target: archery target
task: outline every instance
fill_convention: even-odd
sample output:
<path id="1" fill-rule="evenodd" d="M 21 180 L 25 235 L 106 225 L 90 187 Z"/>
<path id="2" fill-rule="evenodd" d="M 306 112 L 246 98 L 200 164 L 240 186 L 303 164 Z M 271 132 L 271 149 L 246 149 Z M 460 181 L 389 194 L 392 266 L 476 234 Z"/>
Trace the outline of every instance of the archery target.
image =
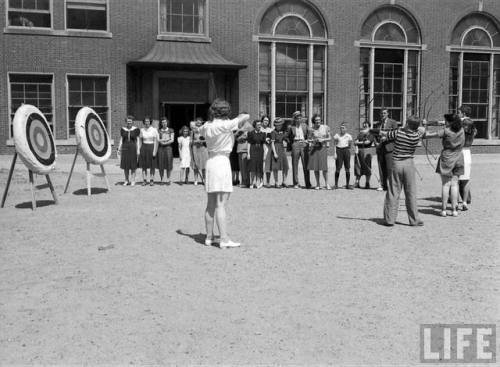
<path id="1" fill-rule="evenodd" d="M 86 161 L 93 164 L 102 164 L 109 159 L 111 152 L 110 138 L 102 121 L 96 112 L 92 109 L 88 107 L 83 107 L 78 111 L 75 121 L 75 133 L 79 147 Z"/>
<path id="2" fill-rule="evenodd" d="M 39 109 L 31 105 L 22 105 L 16 111 L 13 122 L 13 134 L 16 151 L 29 170 L 39 174 L 47 174 L 55 168 L 55 163 L 57 155 L 55 141 L 46 118 Z"/>

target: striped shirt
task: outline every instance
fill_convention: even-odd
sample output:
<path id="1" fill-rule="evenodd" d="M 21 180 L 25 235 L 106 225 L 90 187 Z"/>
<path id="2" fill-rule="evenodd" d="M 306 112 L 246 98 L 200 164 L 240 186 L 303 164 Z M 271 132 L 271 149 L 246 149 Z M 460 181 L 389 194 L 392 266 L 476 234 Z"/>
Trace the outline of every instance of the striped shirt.
<path id="1" fill-rule="evenodd" d="M 394 160 L 404 160 L 413 158 L 414 152 L 418 145 L 420 139 L 422 135 L 419 131 L 413 131 L 409 129 L 403 128 L 398 128 L 387 132 L 387 141 L 394 141 L 394 149 L 392 153 Z"/>

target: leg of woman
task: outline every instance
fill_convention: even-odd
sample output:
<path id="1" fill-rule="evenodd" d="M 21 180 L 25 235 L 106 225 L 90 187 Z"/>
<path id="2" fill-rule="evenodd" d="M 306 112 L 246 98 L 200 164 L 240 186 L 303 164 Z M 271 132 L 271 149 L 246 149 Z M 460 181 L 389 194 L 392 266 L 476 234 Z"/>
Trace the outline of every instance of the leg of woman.
<path id="1" fill-rule="evenodd" d="M 208 193 L 207 196 L 207 204 L 205 212 L 206 239 L 212 241 L 214 237 L 214 232 L 213 234 L 214 226 L 214 220 L 217 198 L 217 193 Z"/>
<path id="2" fill-rule="evenodd" d="M 172 170 L 167 169 L 166 172 L 167 178 L 167 182 L 170 182 L 170 179 Z"/>
<path id="3" fill-rule="evenodd" d="M 160 183 L 163 184 L 164 170 L 165 169 L 159 169 Z"/>
<path id="4" fill-rule="evenodd" d="M 320 187 L 320 171 L 316 170 L 315 169 L 314 174 L 316 182 L 316 189 L 319 189 Z"/>
<path id="5" fill-rule="evenodd" d="M 131 185 L 133 186 L 135 185 L 136 177 L 136 171 L 137 170 L 133 169 L 131 171 Z"/>
<path id="6" fill-rule="evenodd" d="M 230 195 L 230 193 L 218 192 L 216 195 L 215 219 L 216 220 L 219 231 L 221 243 L 224 242 L 229 242 L 230 240 L 227 233 L 226 212 L 226 205 Z"/>
<path id="7" fill-rule="evenodd" d="M 129 171 L 128 169 L 124 169 L 125 183 L 123 184 L 128 184 L 129 182 Z"/>
<path id="8" fill-rule="evenodd" d="M 458 176 L 452 176 L 451 181 L 451 195 L 452 213 L 453 217 L 458 215 L 457 209 L 458 205 L 458 190 L 459 192 L 458 185 Z"/>
<path id="9" fill-rule="evenodd" d="M 266 185 L 269 186 L 270 184 L 271 172 L 267 172 L 265 173 L 266 177 Z"/>
<path id="10" fill-rule="evenodd" d="M 330 190 L 330 187 L 328 181 L 328 171 L 324 170 L 325 171 L 322 171 L 325 184 L 325 188 L 328 190 Z"/>
<path id="11" fill-rule="evenodd" d="M 202 169 L 201 172 L 202 177 L 203 181 L 205 181 L 206 169 Z"/>
<path id="12" fill-rule="evenodd" d="M 288 169 L 283 169 L 282 174 L 282 184 L 285 184 L 286 186 L 286 182 L 288 173 Z"/>
<path id="13" fill-rule="evenodd" d="M 278 184 L 278 170 L 273 170 L 273 179 L 274 177 L 275 186 L 279 185 Z"/>
<path id="14" fill-rule="evenodd" d="M 443 175 L 441 176 L 442 184 L 442 210 L 441 214 L 442 216 L 446 216 L 447 203 L 449 199 L 450 188 L 451 184 L 451 178 Z"/>
<path id="15" fill-rule="evenodd" d="M 185 169 L 185 181 L 186 185 L 188 183 L 189 175 L 190 168 L 188 167 L 186 168 Z"/>
<path id="16" fill-rule="evenodd" d="M 142 172 L 143 185 L 146 185 L 147 181 L 147 175 L 145 167 L 144 169 L 143 167 Z"/>

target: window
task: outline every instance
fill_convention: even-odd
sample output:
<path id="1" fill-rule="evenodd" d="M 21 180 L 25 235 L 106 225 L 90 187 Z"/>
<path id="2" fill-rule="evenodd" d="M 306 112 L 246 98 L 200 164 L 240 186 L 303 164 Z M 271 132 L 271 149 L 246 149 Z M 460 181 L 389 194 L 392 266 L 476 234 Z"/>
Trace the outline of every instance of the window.
<path id="1" fill-rule="evenodd" d="M 53 100 L 52 96 L 53 86 L 53 79 L 52 75 L 29 74 L 9 74 L 10 98 L 10 136 L 13 136 L 12 123 L 16 110 L 23 104 L 29 104 L 35 106 L 43 113 L 47 120 L 53 132 Z"/>
<path id="2" fill-rule="evenodd" d="M 160 12 L 159 10 L 160 22 L 160 33 L 177 33 L 197 35 L 206 35 L 205 12 L 205 0 L 159 0 Z"/>
<path id="3" fill-rule="evenodd" d="M 500 23 L 491 17 L 479 12 L 468 15 L 458 22 L 452 33 L 451 45 L 447 47 L 450 52 L 449 97 L 449 106 L 450 112 L 456 112 L 460 105 L 469 105 L 472 111 L 471 117 L 478 131 L 477 138 L 490 139 L 500 139 Z"/>
<path id="4" fill-rule="evenodd" d="M 276 3 L 267 10 L 260 23 L 259 34 L 259 109 L 260 115 L 269 115 L 272 121 L 277 117 L 289 119 L 294 111 L 300 111 L 307 117 L 319 112 L 325 119 L 325 109 L 324 102 L 326 71 L 325 66 L 327 38 L 323 20 L 316 10 L 301 2 L 291 1 L 281 1 Z"/>
<path id="5" fill-rule="evenodd" d="M 78 112 L 84 106 L 92 108 L 99 116 L 105 125 L 109 128 L 108 121 L 109 108 L 108 103 L 108 77 L 96 76 L 67 76 L 68 86 L 68 128 L 69 136 L 75 136 L 75 119 Z"/>
<path id="6" fill-rule="evenodd" d="M 51 5 L 50 0 L 8 0 L 8 26 L 23 27 L 51 28 Z"/>
<path id="7" fill-rule="evenodd" d="M 90 30 L 105 31 L 108 29 L 107 24 L 107 0 L 66 0 L 66 29 Z"/>
<path id="8" fill-rule="evenodd" d="M 361 38 L 357 43 L 360 47 L 359 98 L 359 106 L 360 126 L 366 121 L 372 123 L 378 120 L 382 109 L 388 109 L 390 117 L 395 120 L 402 122 L 409 116 L 418 113 L 419 99 L 419 75 L 421 42 L 417 24 L 409 14 L 401 8 L 396 6 L 383 6 L 371 14 L 362 25 Z"/>

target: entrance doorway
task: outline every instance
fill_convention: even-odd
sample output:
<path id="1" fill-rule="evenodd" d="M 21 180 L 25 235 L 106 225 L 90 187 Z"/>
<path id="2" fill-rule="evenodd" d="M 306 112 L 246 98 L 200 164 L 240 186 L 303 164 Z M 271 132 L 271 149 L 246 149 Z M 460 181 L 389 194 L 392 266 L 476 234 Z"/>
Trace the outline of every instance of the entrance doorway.
<path id="1" fill-rule="evenodd" d="M 163 102 L 161 108 L 162 115 L 166 116 L 170 122 L 170 126 L 175 132 L 176 139 L 173 144 L 173 152 L 175 157 L 178 157 L 178 150 L 177 137 L 179 137 L 179 130 L 184 126 L 190 127 L 190 122 L 194 120 L 198 117 L 201 117 L 205 121 L 207 120 L 209 104 L 207 103 L 173 103 Z"/>

